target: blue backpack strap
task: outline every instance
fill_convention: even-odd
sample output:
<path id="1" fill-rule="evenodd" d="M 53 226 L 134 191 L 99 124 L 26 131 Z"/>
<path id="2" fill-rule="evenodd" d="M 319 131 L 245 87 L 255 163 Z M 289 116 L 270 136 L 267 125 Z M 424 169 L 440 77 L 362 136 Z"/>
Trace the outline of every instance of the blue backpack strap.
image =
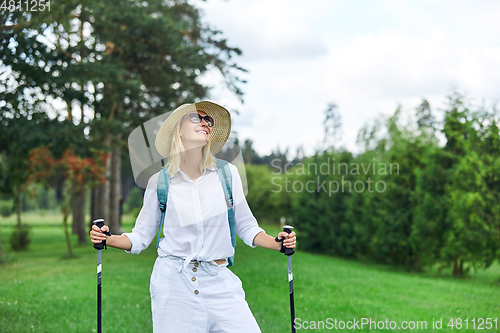
<path id="1" fill-rule="evenodd" d="M 167 167 L 160 170 L 157 186 L 157 194 L 159 202 L 159 208 L 161 212 L 160 225 L 158 231 L 157 241 L 156 248 L 158 249 L 159 246 L 160 236 L 165 217 L 166 207 L 168 195 L 170 176 L 167 172 Z"/>
<path id="2" fill-rule="evenodd" d="M 233 208 L 232 183 L 232 175 L 227 161 L 219 159 L 216 159 L 217 168 L 219 176 L 225 196 L 225 200 L 228 208 L 228 216 L 230 229 L 231 241 L 233 248 L 236 246 L 235 225 L 234 213 Z M 232 266 L 234 261 L 234 255 L 228 259 L 228 267 Z"/>

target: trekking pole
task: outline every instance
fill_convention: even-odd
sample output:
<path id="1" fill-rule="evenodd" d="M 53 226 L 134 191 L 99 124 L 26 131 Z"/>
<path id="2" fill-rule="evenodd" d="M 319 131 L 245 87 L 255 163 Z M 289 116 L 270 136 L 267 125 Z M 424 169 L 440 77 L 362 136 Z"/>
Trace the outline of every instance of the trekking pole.
<path id="1" fill-rule="evenodd" d="M 93 246 L 97 251 L 97 333 L 102 333 L 102 310 L 101 305 L 102 301 L 101 296 L 101 290 L 102 286 L 101 279 L 101 268 L 102 264 L 101 257 L 101 250 L 105 248 L 107 249 L 106 244 L 106 239 L 100 243 L 94 244 Z M 100 228 L 104 226 L 104 219 L 98 219 L 92 222 Z M 112 235 L 108 232 L 103 232 L 109 236 Z"/>
<path id="2" fill-rule="evenodd" d="M 292 333 L 296 333 L 295 324 L 294 326 L 295 318 L 294 300 L 293 291 L 293 282 L 292 261 L 291 256 L 295 253 L 294 249 L 290 248 L 286 248 L 283 244 L 284 238 L 282 238 L 282 248 L 280 252 L 284 253 L 287 256 L 288 268 L 289 294 L 290 300 L 291 323 Z M 292 226 L 285 225 L 282 230 L 290 234 L 294 228 Z"/>

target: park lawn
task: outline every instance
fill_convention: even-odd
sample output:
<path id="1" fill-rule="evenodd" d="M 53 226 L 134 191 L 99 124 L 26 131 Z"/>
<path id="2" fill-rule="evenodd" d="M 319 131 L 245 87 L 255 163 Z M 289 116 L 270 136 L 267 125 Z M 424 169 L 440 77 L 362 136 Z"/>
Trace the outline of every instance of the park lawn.
<path id="1" fill-rule="evenodd" d="M 346 322 L 353 319 L 370 318 L 375 321 L 394 321 L 398 327 L 402 321 L 426 321 L 429 328 L 417 330 L 421 332 L 457 332 L 457 326 L 453 329 L 446 326 L 452 318 L 469 319 L 469 332 L 500 332 L 500 283 L 500 268 L 497 264 L 486 271 L 480 271 L 465 279 L 456 279 L 434 273 L 421 274 L 402 272 L 383 265 L 368 264 L 320 255 L 299 252 L 293 256 L 296 316 L 303 325 L 322 320 L 326 326 L 328 317 Z M 96 253 L 90 243 L 73 247 L 78 259 L 61 259 L 67 253 L 62 228 L 57 226 L 58 221 L 47 221 L 32 228 L 32 243 L 28 251 L 6 254 L 14 261 L 0 266 L 0 332 L 93 332 L 96 326 Z M 105 332 L 152 332 L 149 291 L 149 278 L 156 255 L 153 244 L 137 257 L 113 248 L 103 252 L 103 328 Z M 290 322 L 286 256 L 277 252 L 259 248 L 252 249 L 238 240 L 235 263 L 231 269 L 243 282 L 247 300 L 261 328 L 263 333 L 290 332 Z M 2 249 L 6 252 L 9 236 L 13 229 L 13 224 L 1 221 Z M 497 329 L 477 329 L 478 318 L 497 318 Z M 340 330 L 344 332 L 403 332 L 402 328 L 370 330 L 366 325 L 364 329 Z M 443 318 L 443 330 L 432 330 L 432 321 Z M 279 230 L 277 226 L 263 226 L 269 234 L 276 235 Z M 129 218 L 124 221 L 124 228 L 129 231 L 133 223 Z M 473 317 L 476 321 L 476 330 L 471 329 Z M 297 244 L 300 248 L 300 231 Z M 318 328 L 317 332 L 330 331 Z"/>

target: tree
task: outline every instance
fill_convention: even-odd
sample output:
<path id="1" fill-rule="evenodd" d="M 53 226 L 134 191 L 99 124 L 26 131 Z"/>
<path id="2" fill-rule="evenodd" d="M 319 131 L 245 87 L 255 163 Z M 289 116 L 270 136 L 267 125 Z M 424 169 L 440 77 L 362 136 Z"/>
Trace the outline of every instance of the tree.
<path id="1" fill-rule="evenodd" d="M 377 161 L 374 157 L 372 163 L 383 166 L 375 175 L 369 174 L 374 182 L 383 182 L 384 190 L 368 197 L 367 210 L 371 212 L 371 218 L 370 228 L 373 232 L 369 244 L 368 256 L 376 261 L 396 265 L 403 265 L 409 268 L 419 268 L 419 258 L 408 241 L 414 220 L 414 211 L 416 179 L 415 170 L 420 167 L 422 158 L 428 142 L 419 138 L 413 130 L 412 124 L 401 124 L 402 107 L 398 107 L 393 116 L 387 119 L 385 125 L 385 133 L 379 141 L 375 150 L 371 155 L 378 151 Z"/>
<path id="2" fill-rule="evenodd" d="M 40 105 L 49 98 L 65 101 L 68 122 L 74 122 L 73 111 L 74 106 L 80 106 L 80 122 L 89 125 L 91 145 L 107 150 L 111 156 L 108 166 L 108 182 L 100 192 L 100 201 L 114 207 L 108 223 L 113 231 L 120 227 L 117 215 L 119 198 L 120 158 L 129 129 L 179 105 L 206 96 L 209 88 L 199 83 L 197 77 L 212 68 L 219 70 L 223 75 L 229 88 L 238 96 L 243 95 L 238 85 L 243 82 L 236 74 L 245 70 L 235 64 L 232 57 L 241 53 L 239 49 L 228 46 L 226 40 L 220 37 L 221 32 L 212 29 L 202 22 L 198 8 L 183 0 L 135 2 L 113 0 L 104 2 L 92 0 L 77 3 L 67 0 L 59 2 L 50 12 L 27 13 L 18 11 L 7 14 L 0 19 L 0 58 L 11 78 L 0 87 L 0 97 L 2 110 L 11 114 L 22 112 L 31 113 L 34 105 Z"/>
<path id="3" fill-rule="evenodd" d="M 446 233 L 450 226 L 450 221 L 448 217 L 451 204 L 448 192 L 448 186 L 451 180 L 452 174 L 452 168 L 456 159 L 451 153 L 436 145 L 428 148 L 422 159 L 422 165 L 415 170 L 416 176 L 416 183 L 414 213 L 414 221 L 409 240 L 414 250 L 422 265 L 430 265 L 441 262 L 441 251 L 446 239 Z"/>
<path id="4" fill-rule="evenodd" d="M 342 123 L 341 116 L 339 112 L 337 104 L 330 102 L 325 112 L 325 118 L 323 122 L 324 130 L 324 138 L 323 143 L 328 147 L 333 146 L 341 137 L 341 129 Z"/>
<path id="5" fill-rule="evenodd" d="M 331 151 L 318 152 L 305 160 L 289 171 L 290 175 L 281 175 L 288 180 L 287 188 L 283 188 L 283 192 L 289 191 L 294 224 L 300 231 L 303 238 L 302 246 L 305 250 L 348 257 L 355 257 L 355 252 L 352 246 L 352 226 L 346 218 L 347 204 L 352 194 L 352 185 L 354 178 L 349 171 L 345 172 L 345 168 L 339 172 L 338 164 L 350 165 L 355 158 L 349 151 Z"/>
<path id="6" fill-rule="evenodd" d="M 435 118 L 432 114 L 430 103 L 425 99 L 424 98 L 418 108 L 416 110 L 417 121 L 417 125 L 420 130 L 429 130 L 433 131 L 434 130 L 435 122 L 436 122 Z"/>
<path id="7" fill-rule="evenodd" d="M 438 263 L 446 267 L 452 266 L 454 276 L 462 276 L 471 267 L 488 267 L 498 255 L 499 249 L 500 231 L 498 207 L 498 197 L 499 183 L 496 175 L 500 163 L 498 157 L 500 142 L 496 114 L 483 111 L 472 111 L 462 95 L 454 93 L 449 96 L 449 106 L 445 114 L 443 129 L 447 141 L 444 147 L 434 147 L 425 154 L 422 167 L 417 170 L 417 190 L 415 212 L 415 221 L 410 239 L 415 250 L 427 264 Z"/>
<path id="8" fill-rule="evenodd" d="M 464 275 L 464 265 L 468 263 L 474 267 L 489 267 L 498 256 L 500 245 L 500 228 L 498 207 L 500 183 L 497 178 L 500 162 L 498 155 L 500 151 L 500 144 L 499 131 L 495 114 L 482 111 L 471 111 L 465 102 L 463 96 L 456 94 L 450 100 L 450 109 L 447 113 L 445 128 L 445 132 L 449 141 L 445 149 L 456 153 L 456 162 L 452 171 L 450 182 L 448 188 L 450 199 L 449 223 L 450 227 L 446 234 L 446 242 L 442 250 L 442 260 L 447 263 L 452 261 L 454 275 Z"/>
<path id="9" fill-rule="evenodd" d="M 3 185 L 7 180 L 7 173 L 8 169 L 6 164 L 4 154 L 0 153 L 0 192 L 1 194 L 1 190 L 4 186 Z M 3 262 L 1 237 L 1 230 L 0 232 L 0 263 L 2 263 Z"/>
<path id="10" fill-rule="evenodd" d="M 245 164 L 262 164 L 262 160 L 261 158 L 253 148 L 252 146 L 254 142 L 250 139 L 244 140 L 244 144 L 242 150 L 243 157 Z"/>
<path id="11" fill-rule="evenodd" d="M 105 164 L 107 155 L 97 152 L 95 158 L 87 158 L 83 159 L 75 156 L 72 149 L 67 150 L 60 159 L 54 160 L 51 153 L 48 148 L 39 147 L 30 151 L 30 159 L 28 184 L 40 183 L 48 187 L 61 186 L 63 189 L 63 195 L 61 209 L 63 216 L 63 226 L 65 234 L 68 251 L 68 257 L 74 257 L 68 230 L 67 220 L 73 206 L 72 201 L 75 200 L 75 193 L 81 192 L 86 186 L 96 186 L 100 183 L 105 182 L 104 176 Z M 79 242 L 86 242 L 87 233 L 82 222 L 79 231 Z"/>
<path id="12" fill-rule="evenodd" d="M 21 199 L 22 187 L 26 182 L 29 175 L 28 166 L 29 151 L 34 148 L 40 146 L 50 146 L 56 158 L 62 157 L 63 152 L 71 146 L 76 147 L 76 152 L 81 156 L 85 156 L 89 154 L 83 133 L 84 129 L 82 126 L 76 126 L 68 122 L 62 122 L 56 119 L 50 119 L 46 113 L 37 112 L 30 115 L 0 113 L 0 125 L 3 129 L 0 132 L 0 152 L 3 156 L 4 167 L 7 171 L 4 181 L 0 182 L 0 192 L 14 197 L 14 207 L 17 217 L 17 224 L 18 234 L 21 234 L 22 229 L 21 216 Z"/>

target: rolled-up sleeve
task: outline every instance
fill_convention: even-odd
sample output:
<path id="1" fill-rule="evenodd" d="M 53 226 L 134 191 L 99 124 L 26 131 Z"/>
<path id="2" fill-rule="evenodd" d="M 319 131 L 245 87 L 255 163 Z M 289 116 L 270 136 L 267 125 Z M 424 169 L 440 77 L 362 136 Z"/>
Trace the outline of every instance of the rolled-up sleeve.
<path id="1" fill-rule="evenodd" d="M 233 206 L 235 218 L 235 230 L 238 235 L 245 243 L 253 248 L 257 246 L 252 243 L 256 235 L 261 232 L 266 232 L 258 224 L 256 219 L 252 213 L 244 195 L 241 178 L 237 168 L 233 164 L 229 164 L 232 176 L 232 190 L 234 206 Z"/>
<path id="2" fill-rule="evenodd" d="M 132 247 L 130 251 L 126 250 L 127 253 L 138 254 L 149 246 L 153 239 L 159 226 L 161 214 L 159 208 L 159 203 L 156 190 L 159 172 L 150 177 L 143 199 L 143 205 L 137 218 L 131 233 L 123 233 L 122 235 L 127 236 L 132 244 Z"/>

